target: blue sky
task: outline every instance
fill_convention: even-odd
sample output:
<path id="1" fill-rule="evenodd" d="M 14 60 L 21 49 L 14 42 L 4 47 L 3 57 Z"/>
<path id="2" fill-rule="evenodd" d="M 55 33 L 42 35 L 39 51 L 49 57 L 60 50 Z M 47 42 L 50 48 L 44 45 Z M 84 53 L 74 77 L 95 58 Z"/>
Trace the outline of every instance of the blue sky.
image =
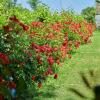
<path id="1" fill-rule="evenodd" d="M 61 11 L 61 8 L 66 9 L 64 10 L 69 9 L 74 9 L 75 12 L 80 13 L 82 9 L 83 9 L 89 6 L 95 6 L 95 0 L 41 0 L 42 2 L 46 4 L 50 7 L 51 11 Z M 26 1 L 28 0 L 18 0 L 18 3 L 20 3 L 25 7 L 30 9 L 30 7 L 28 3 Z"/>

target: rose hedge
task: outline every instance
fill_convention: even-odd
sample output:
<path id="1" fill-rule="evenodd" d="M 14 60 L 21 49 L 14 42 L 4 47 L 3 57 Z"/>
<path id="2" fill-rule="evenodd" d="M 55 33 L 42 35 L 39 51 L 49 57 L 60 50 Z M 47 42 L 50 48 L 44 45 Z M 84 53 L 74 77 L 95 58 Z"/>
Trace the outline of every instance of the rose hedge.
<path id="1" fill-rule="evenodd" d="M 81 44 L 91 42 L 90 40 L 90 36 L 92 35 L 93 30 L 92 25 L 91 23 L 87 23 L 84 19 L 79 17 L 80 16 L 73 16 L 73 14 L 69 14 L 68 12 L 63 12 L 59 15 L 55 15 L 60 19 L 52 22 L 45 18 L 43 20 L 43 16 L 39 18 L 39 20 L 38 21 L 34 21 L 27 25 L 25 24 L 21 21 L 15 16 L 10 17 L 9 19 L 9 23 L 6 25 L 1 27 L 0 30 L 0 98 L 8 98 L 9 100 L 12 98 L 25 98 L 28 96 L 33 96 L 33 94 L 29 92 L 29 87 L 33 88 L 33 92 L 34 94 L 37 89 L 37 87 L 40 88 L 42 87 L 42 83 L 47 80 L 45 79 L 50 75 L 51 75 L 56 79 L 58 78 L 58 74 L 57 74 L 60 64 L 66 57 L 71 58 L 71 55 L 73 51 L 80 47 Z M 51 15 L 51 20 L 54 16 Z"/>

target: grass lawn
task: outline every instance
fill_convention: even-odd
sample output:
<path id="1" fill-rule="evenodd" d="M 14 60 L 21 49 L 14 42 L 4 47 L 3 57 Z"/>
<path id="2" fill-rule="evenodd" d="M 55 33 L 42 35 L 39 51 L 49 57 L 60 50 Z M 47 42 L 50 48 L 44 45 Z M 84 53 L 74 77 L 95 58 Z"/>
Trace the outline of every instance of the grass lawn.
<path id="1" fill-rule="evenodd" d="M 71 93 L 68 89 L 69 87 L 73 87 L 77 89 L 83 93 L 83 94 L 87 95 L 92 96 L 92 92 L 89 92 L 91 91 L 87 89 L 83 83 L 81 78 L 80 77 L 79 72 L 82 71 L 87 73 L 89 69 L 97 69 L 99 68 L 100 70 L 100 31 L 96 31 L 95 33 L 94 31 L 94 36 L 91 38 L 93 43 L 92 44 L 82 45 L 73 56 L 71 60 L 66 60 L 62 66 L 61 68 L 60 66 L 59 78 L 56 80 L 52 79 L 48 79 L 48 82 L 45 83 L 43 87 L 43 88 L 40 89 L 40 96 L 34 99 L 37 100 L 83 100 L 77 96 L 73 93 Z"/>

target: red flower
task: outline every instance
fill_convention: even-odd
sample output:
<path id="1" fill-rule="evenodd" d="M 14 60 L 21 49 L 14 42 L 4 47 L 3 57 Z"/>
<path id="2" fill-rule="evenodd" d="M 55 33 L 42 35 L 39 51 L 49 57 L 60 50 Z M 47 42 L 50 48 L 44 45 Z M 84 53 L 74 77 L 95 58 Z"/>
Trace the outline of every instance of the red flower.
<path id="1" fill-rule="evenodd" d="M 49 72 L 47 70 L 44 74 L 44 76 L 48 76 L 49 74 Z"/>
<path id="2" fill-rule="evenodd" d="M 61 46 L 60 51 L 61 49 L 61 54 L 62 58 L 65 58 L 67 53 L 67 48 L 65 46 Z"/>
<path id="3" fill-rule="evenodd" d="M 38 88 L 41 88 L 42 87 L 42 83 L 40 81 L 38 84 Z"/>
<path id="4" fill-rule="evenodd" d="M 52 68 L 50 66 L 44 74 L 46 76 L 54 74 L 53 73 Z"/>
<path id="5" fill-rule="evenodd" d="M 32 49 L 38 49 L 39 46 L 35 43 L 33 41 L 31 44 Z"/>
<path id="6" fill-rule="evenodd" d="M 48 72 L 51 76 L 53 73 L 53 71 L 51 67 L 48 68 Z"/>
<path id="7" fill-rule="evenodd" d="M 58 78 L 58 74 L 55 74 L 54 77 L 54 79 L 57 79 Z"/>
<path id="8" fill-rule="evenodd" d="M 60 32 L 62 27 L 63 27 L 61 23 L 58 22 L 58 23 L 53 24 L 51 27 L 54 31 L 59 32 Z"/>
<path id="9" fill-rule="evenodd" d="M 24 50 L 24 54 L 25 53 L 30 57 L 32 57 L 32 53 L 30 51 L 26 50 Z"/>
<path id="10" fill-rule="evenodd" d="M 72 50 L 71 46 L 70 48 L 68 48 L 69 51 L 73 51 Z"/>
<path id="11" fill-rule="evenodd" d="M 32 26 L 35 27 L 39 27 L 44 23 L 40 22 L 32 22 Z"/>
<path id="12" fill-rule="evenodd" d="M 45 37 L 48 39 L 53 39 L 54 37 L 54 33 L 50 33 Z"/>
<path id="13" fill-rule="evenodd" d="M 67 21 L 69 22 L 65 22 L 65 24 L 71 24 L 71 21 Z"/>
<path id="14" fill-rule="evenodd" d="M 58 51 L 58 48 L 56 47 L 54 48 L 53 49 L 54 52 Z"/>
<path id="15" fill-rule="evenodd" d="M 29 26 L 25 25 L 23 25 L 23 30 L 28 31 L 29 30 Z"/>
<path id="16" fill-rule="evenodd" d="M 15 17 L 17 16 L 12 16 L 14 17 L 10 17 L 9 19 L 14 22 L 19 23 L 20 21 Z"/>
<path id="17" fill-rule="evenodd" d="M 0 75 L 0 83 L 4 82 L 3 81 L 3 79 Z"/>
<path id="18" fill-rule="evenodd" d="M 3 53 L 0 52 L 0 59 L 1 59 L 3 64 L 9 64 L 10 62 L 8 56 Z"/>
<path id="19" fill-rule="evenodd" d="M 37 35 L 37 33 L 33 31 L 33 32 L 30 33 L 29 36 L 31 38 L 36 35 Z"/>
<path id="20" fill-rule="evenodd" d="M 21 22 L 18 24 L 24 29 L 22 30 L 28 31 L 29 30 L 29 26 L 26 25 Z"/>
<path id="21" fill-rule="evenodd" d="M 5 100 L 3 95 L 0 93 L 0 100 Z"/>
<path id="22" fill-rule="evenodd" d="M 50 65 L 53 65 L 54 63 L 54 58 L 51 56 L 52 57 L 48 57 L 47 60 Z"/>
<path id="23" fill-rule="evenodd" d="M 42 60 L 41 56 L 37 56 L 37 58 L 36 58 L 38 62 L 38 64 L 42 64 Z"/>
<path id="24" fill-rule="evenodd" d="M 78 32 L 78 33 L 81 37 L 83 34 L 82 32 Z"/>
<path id="25" fill-rule="evenodd" d="M 88 35 L 87 37 L 84 38 L 84 42 L 87 43 L 89 39 Z"/>
<path id="26" fill-rule="evenodd" d="M 3 29 L 8 32 L 14 30 L 12 28 L 7 25 L 2 27 L 4 28 Z"/>
<path id="27" fill-rule="evenodd" d="M 56 59 L 56 62 L 59 66 L 60 62 L 60 59 L 58 59 L 60 58 Z"/>
<path id="28" fill-rule="evenodd" d="M 39 46 L 39 48 L 38 48 L 41 53 L 42 51 L 42 53 L 46 51 L 46 47 L 44 46 Z"/>
<path id="29" fill-rule="evenodd" d="M 74 46 L 77 48 L 75 49 L 79 48 L 80 44 L 80 42 L 79 41 L 75 41 L 74 44 Z"/>
<path id="30" fill-rule="evenodd" d="M 35 80 L 36 76 L 33 75 L 32 78 L 33 82 Z"/>
<path id="31" fill-rule="evenodd" d="M 67 35 L 64 39 L 63 43 L 61 44 L 66 47 L 67 45 L 68 47 L 68 37 Z"/>
<path id="32" fill-rule="evenodd" d="M 12 82 L 10 82 L 9 81 L 8 86 L 10 89 L 16 88 L 16 83 Z"/>

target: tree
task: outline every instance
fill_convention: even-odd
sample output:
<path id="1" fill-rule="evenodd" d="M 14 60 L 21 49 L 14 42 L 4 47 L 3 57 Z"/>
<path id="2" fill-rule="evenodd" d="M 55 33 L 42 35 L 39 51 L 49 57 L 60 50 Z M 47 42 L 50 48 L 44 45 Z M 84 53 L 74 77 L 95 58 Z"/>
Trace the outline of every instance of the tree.
<path id="1" fill-rule="evenodd" d="M 100 3 L 100 0 L 96 0 L 96 2 Z"/>
<path id="2" fill-rule="evenodd" d="M 17 0 L 0 0 L 1 3 L 7 10 L 15 6 L 16 6 Z"/>
<path id="3" fill-rule="evenodd" d="M 31 8 L 35 10 L 36 9 L 38 4 L 41 3 L 40 0 L 28 0 L 29 5 L 30 3 Z"/>
<path id="4" fill-rule="evenodd" d="M 85 19 L 89 22 L 94 24 L 95 23 L 95 19 L 96 9 L 93 7 L 88 7 L 84 9 L 83 9 L 81 13 Z"/>

